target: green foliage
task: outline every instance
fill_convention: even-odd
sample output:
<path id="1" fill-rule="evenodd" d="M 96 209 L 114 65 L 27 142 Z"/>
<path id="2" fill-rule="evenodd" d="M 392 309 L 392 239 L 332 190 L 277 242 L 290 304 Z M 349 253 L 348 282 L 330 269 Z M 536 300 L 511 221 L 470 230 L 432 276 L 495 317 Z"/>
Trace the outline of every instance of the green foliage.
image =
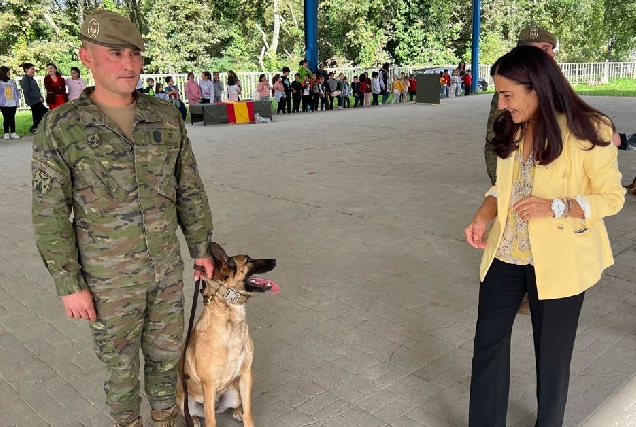
<path id="1" fill-rule="evenodd" d="M 146 71 L 175 73 L 193 70 L 219 70 L 252 71 L 261 68 L 265 71 L 278 71 L 286 64 L 294 70 L 304 55 L 303 0 L 200 0 L 196 2 L 184 0 L 5 0 L 0 3 L 0 62 L 9 65 L 15 73 L 21 73 L 19 65 L 25 61 L 34 62 L 40 70 L 48 62 L 55 62 L 65 74 L 70 67 L 80 65 L 77 56 L 79 25 L 85 15 L 100 7 L 117 11 L 130 18 L 140 29 L 146 41 Z M 331 65 L 373 67 L 385 62 L 401 65 L 433 65 L 457 63 L 461 59 L 470 62 L 472 29 L 472 0 L 441 1 L 437 0 L 394 0 L 387 2 L 360 0 L 320 0 L 319 5 L 319 60 Z M 562 62 L 613 61 L 629 60 L 636 51 L 636 0 L 482 0 L 481 20 L 480 63 L 491 63 L 515 45 L 517 35 L 522 28 L 532 23 L 543 26 L 556 34 L 560 41 L 557 60 Z"/>

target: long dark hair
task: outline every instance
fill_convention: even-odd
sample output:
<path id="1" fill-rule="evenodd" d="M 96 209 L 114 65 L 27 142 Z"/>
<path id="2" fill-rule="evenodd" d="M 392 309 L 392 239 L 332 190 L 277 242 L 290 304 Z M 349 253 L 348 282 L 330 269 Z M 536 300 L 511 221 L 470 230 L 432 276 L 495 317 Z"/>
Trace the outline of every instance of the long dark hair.
<path id="1" fill-rule="evenodd" d="M 0 66 L 0 81 L 5 82 L 9 81 L 9 79 L 10 79 L 8 75 L 10 71 L 10 70 L 8 67 L 4 66 Z"/>
<path id="2" fill-rule="evenodd" d="M 588 141 L 592 145 L 587 149 L 592 149 L 596 146 L 607 146 L 612 142 L 602 140 L 597 131 L 598 124 L 613 125 L 607 116 L 585 103 L 573 90 L 554 60 L 540 48 L 525 45 L 517 47 L 498 59 L 491 69 L 491 76 L 501 76 L 513 81 L 536 93 L 538 100 L 538 107 L 533 118 L 533 148 L 535 160 L 541 165 L 548 165 L 561 155 L 563 148 L 563 142 L 558 119 L 558 115 L 565 115 L 568 129 L 579 139 Z M 494 146 L 494 150 L 499 157 L 506 158 L 517 149 L 521 139 L 523 123 L 513 123 L 510 111 L 505 111 L 496 118 L 493 127 L 495 135 L 489 142 Z"/>

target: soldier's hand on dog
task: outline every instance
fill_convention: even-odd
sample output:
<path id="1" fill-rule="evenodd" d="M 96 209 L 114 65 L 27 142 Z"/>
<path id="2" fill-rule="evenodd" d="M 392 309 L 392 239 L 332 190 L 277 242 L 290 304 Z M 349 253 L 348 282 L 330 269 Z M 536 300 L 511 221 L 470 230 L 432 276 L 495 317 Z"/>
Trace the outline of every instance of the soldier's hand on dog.
<path id="1" fill-rule="evenodd" d="M 66 313 L 68 318 L 75 319 L 86 319 L 93 322 L 97 320 L 96 312 L 94 306 L 93 296 L 90 290 L 86 289 L 76 293 L 64 296 L 62 298 Z"/>
<path id="2" fill-rule="evenodd" d="M 208 279 L 212 279 L 214 270 L 214 263 L 212 257 L 206 258 L 194 259 L 194 271 L 193 275 L 194 281 L 201 279 L 206 279 L 206 275 Z"/>

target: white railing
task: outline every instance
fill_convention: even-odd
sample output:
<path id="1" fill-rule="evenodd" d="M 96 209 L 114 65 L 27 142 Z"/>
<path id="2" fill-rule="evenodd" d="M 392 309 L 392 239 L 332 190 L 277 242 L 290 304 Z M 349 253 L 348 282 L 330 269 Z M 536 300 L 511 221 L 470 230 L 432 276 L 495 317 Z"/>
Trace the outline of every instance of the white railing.
<path id="1" fill-rule="evenodd" d="M 598 62 L 594 63 L 559 63 L 564 74 L 571 84 L 587 83 L 598 84 L 622 78 L 636 79 L 636 62 Z M 242 98 L 248 99 L 253 97 L 260 75 L 265 74 L 270 82 L 275 74 L 283 74 L 274 72 L 238 72 L 237 75 L 242 85 Z M 188 74 L 141 74 L 144 85 L 147 78 L 151 77 L 157 82 L 165 83 L 165 76 L 172 76 L 182 92 L 182 98 L 185 102 L 184 87 Z M 378 71 L 378 67 L 346 67 L 342 68 L 329 68 L 325 70 L 346 75 L 349 81 L 356 75 Z M 488 81 L 488 87 L 494 86 L 490 73 L 491 65 L 479 65 L 479 77 Z M 390 69 L 390 75 L 404 73 L 409 74 L 418 69 L 426 68 L 426 66 L 409 66 L 407 67 L 394 67 Z M 43 76 L 36 76 L 35 79 L 44 94 L 43 87 Z M 227 73 L 220 73 L 220 79 L 227 88 Z M 83 77 L 89 86 L 93 84 L 92 77 Z M 290 79 L 293 79 L 297 70 L 293 69 L 290 74 Z M 21 99 L 20 109 L 28 108 Z M 20 77 L 16 78 L 19 86 Z M 226 98 L 225 92 L 222 99 Z M 454 67 L 449 66 L 450 71 Z"/>

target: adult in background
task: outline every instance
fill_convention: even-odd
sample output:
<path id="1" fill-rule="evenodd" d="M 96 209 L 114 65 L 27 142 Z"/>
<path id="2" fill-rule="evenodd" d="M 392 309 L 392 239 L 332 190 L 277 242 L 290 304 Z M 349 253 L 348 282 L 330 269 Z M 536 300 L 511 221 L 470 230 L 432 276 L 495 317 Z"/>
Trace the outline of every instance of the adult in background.
<path id="1" fill-rule="evenodd" d="M 210 72 L 204 71 L 201 75 L 201 79 L 198 84 L 201 92 L 201 96 L 200 103 L 203 104 L 207 104 L 211 103 L 214 99 L 215 93 L 214 87 L 214 83 L 212 80 L 212 76 Z"/>
<path id="2" fill-rule="evenodd" d="M 20 94 L 16 82 L 10 77 L 10 69 L 5 66 L 0 66 L 0 110 L 3 117 L 4 139 L 7 140 L 20 138 L 16 131 L 15 117 L 20 98 Z"/>
<path id="3" fill-rule="evenodd" d="M 41 93 L 38 85 L 34 78 L 35 72 L 35 66 L 31 63 L 26 62 L 22 66 L 24 73 L 20 83 L 25 102 L 31 109 L 33 125 L 28 129 L 31 133 L 35 134 L 41 120 L 48 110 L 43 104 L 44 100 Z"/>
<path id="4" fill-rule="evenodd" d="M 65 79 L 65 81 L 68 93 L 68 100 L 70 101 L 78 99 L 81 93 L 87 86 L 86 82 L 81 78 L 80 71 L 78 67 L 71 67 L 71 77 Z"/>
<path id="5" fill-rule="evenodd" d="M 603 218 L 617 213 L 625 202 L 617 160 L 617 148 L 612 144 L 613 126 L 609 118 L 588 105 L 574 92 L 554 60 L 542 49 L 532 46 L 519 46 L 497 60 L 491 71 L 499 97 L 498 107 L 504 111 L 494 122 L 491 142 L 498 157 L 498 178 L 465 231 L 466 239 L 473 247 L 485 249 L 480 268 L 479 308 L 475 334 L 469 412 L 469 427 L 505 427 L 509 391 L 511 334 L 515 315 L 525 294 L 529 295 L 537 374 L 537 427 L 557 427 L 563 424 L 570 374 L 570 364 L 584 292 L 599 280 L 604 269 L 613 264 L 612 253 Z M 485 242 L 484 232 L 491 220 L 493 225 Z"/>
<path id="6" fill-rule="evenodd" d="M 536 26 L 528 26 L 521 30 L 518 36 L 517 42 L 517 46 L 526 45 L 538 47 L 546 52 L 550 57 L 554 58 L 555 54 L 554 49 L 558 43 L 555 35 L 544 29 Z M 493 186 L 495 184 L 497 176 L 497 156 L 494 151 L 492 145 L 487 141 L 492 139 L 494 135 L 493 124 L 495 120 L 503 111 L 498 109 L 499 93 L 495 92 L 491 101 L 491 107 L 487 123 L 486 143 L 484 149 L 484 153 L 487 172 Z"/>
<path id="7" fill-rule="evenodd" d="M 308 66 L 308 60 L 304 59 L 299 62 L 299 66 L 298 73 L 303 81 L 305 80 L 305 76 L 309 76 L 310 78 L 312 77 L 312 73 Z"/>
<path id="8" fill-rule="evenodd" d="M 201 100 L 202 94 L 199 84 L 195 80 L 194 73 L 190 72 L 187 75 L 187 80 L 185 84 L 185 96 L 189 105 L 199 104 Z"/>
<path id="9" fill-rule="evenodd" d="M 142 67 L 144 42 L 140 33 L 129 20 L 111 11 L 98 10 L 85 18 L 80 30 L 82 44 L 78 56 L 94 76 L 95 86 L 85 90 L 75 102 L 62 105 L 46 116 L 35 138 L 32 163 L 33 179 L 32 212 L 38 250 L 55 283 L 69 318 L 89 320 L 97 356 L 107 369 L 106 400 L 117 426 L 143 427 L 140 411 L 140 349 L 143 355 L 145 387 L 154 427 L 176 426 L 176 391 L 177 369 L 184 323 L 183 266 L 176 230 L 181 228 L 195 265 L 194 277 L 212 277 L 214 267 L 209 246 L 212 229 L 212 219 L 208 202 L 182 118 L 174 107 L 152 96 L 141 96 L 135 89 Z"/>
<path id="10" fill-rule="evenodd" d="M 68 95 L 66 91 L 66 84 L 64 79 L 55 64 L 49 63 L 47 66 L 47 74 L 44 79 L 44 84 L 46 91 L 46 102 L 50 110 L 56 108 L 66 102 L 68 102 Z"/>

